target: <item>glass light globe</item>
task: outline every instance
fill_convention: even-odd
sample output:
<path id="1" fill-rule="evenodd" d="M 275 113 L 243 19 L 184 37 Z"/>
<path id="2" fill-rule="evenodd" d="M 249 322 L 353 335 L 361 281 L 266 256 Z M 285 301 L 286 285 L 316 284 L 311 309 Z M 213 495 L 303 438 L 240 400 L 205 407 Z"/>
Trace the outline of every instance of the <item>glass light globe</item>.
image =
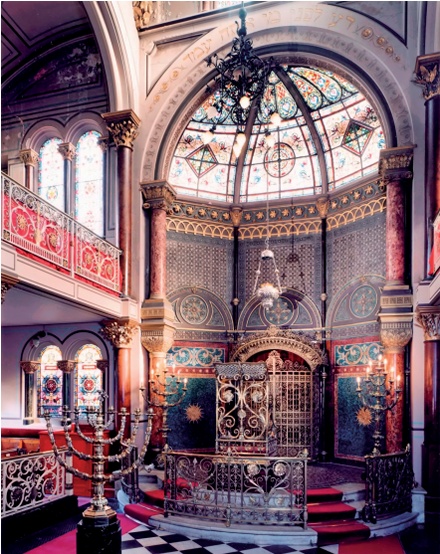
<path id="1" fill-rule="evenodd" d="M 236 143 L 240 145 L 240 147 L 242 147 L 246 141 L 246 137 L 244 133 L 241 132 L 237 134 L 236 139 Z"/>
<path id="2" fill-rule="evenodd" d="M 240 154 L 242 149 L 242 146 L 237 143 L 234 143 L 233 147 L 233 151 L 236 157 L 239 157 Z"/>
<path id="3" fill-rule="evenodd" d="M 275 112 L 271 115 L 270 119 L 271 123 L 276 126 L 278 127 L 279 126 L 281 122 L 281 118 L 279 114 L 276 112 Z"/>
<path id="4" fill-rule="evenodd" d="M 250 100 L 248 96 L 246 95 L 245 95 L 241 97 L 239 102 L 241 107 L 244 109 L 245 109 L 249 108 L 250 104 Z"/>

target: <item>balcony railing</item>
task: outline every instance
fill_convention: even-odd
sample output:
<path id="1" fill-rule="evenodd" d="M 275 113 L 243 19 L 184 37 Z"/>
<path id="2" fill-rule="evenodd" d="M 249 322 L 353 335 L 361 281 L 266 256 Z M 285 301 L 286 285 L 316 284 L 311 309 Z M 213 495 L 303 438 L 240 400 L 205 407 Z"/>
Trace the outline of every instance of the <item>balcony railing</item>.
<path id="1" fill-rule="evenodd" d="M 114 291 L 120 292 L 120 250 L 113 245 L 96 235 L 63 212 L 52 206 L 37 195 L 2 173 L 2 197 L 3 201 L 2 220 L 2 236 L 3 240 L 42 260 L 52 263 L 74 276 L 79 276 Z"/>
<path id="2" fill-rule="evenodd" d="M 165 456 L 165 516 L 176 515 L 224 522 L 229 527 L 231 523 L 269 525 L 297 525 L 306 528 L 307 522 L 306 487 L 307 458 L 246 457 L 196 455 L 176 452 L 167 452 Z"/>
<path id="3" fill-rule="evenodd" d="M 2 499 L 2 518 L 34 508 L 66 496 L 65 480 L 65 470 L 57 461 L 52 451 L 34 454 L 12 457 L 1 461 Z M 66 462 L 66 452 L 62 452 L 63 456 Z"/>

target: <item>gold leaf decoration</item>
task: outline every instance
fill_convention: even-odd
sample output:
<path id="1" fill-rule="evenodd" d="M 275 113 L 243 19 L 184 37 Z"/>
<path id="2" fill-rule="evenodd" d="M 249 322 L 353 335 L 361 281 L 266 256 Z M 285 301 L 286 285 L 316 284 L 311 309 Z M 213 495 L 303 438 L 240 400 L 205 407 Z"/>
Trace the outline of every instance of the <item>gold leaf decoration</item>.
<path id="1" fill-rule="evenodd" d="M 186 417 L 189 422 L 194 423 L 195 423 L 201 420 L 203 416 L 202 410 L 200 406 L 195 404 L 191 404 L 193 405 L 189 405 L 186 409 Z"/>
<path id="2" fill-rule="evenodd" d="M 357 420 L 359 425 L 366 426 L 370 425 L 372 422 L 372 414 L 370 409 L 366 407 L 361 407 L 357 413 Z"/>

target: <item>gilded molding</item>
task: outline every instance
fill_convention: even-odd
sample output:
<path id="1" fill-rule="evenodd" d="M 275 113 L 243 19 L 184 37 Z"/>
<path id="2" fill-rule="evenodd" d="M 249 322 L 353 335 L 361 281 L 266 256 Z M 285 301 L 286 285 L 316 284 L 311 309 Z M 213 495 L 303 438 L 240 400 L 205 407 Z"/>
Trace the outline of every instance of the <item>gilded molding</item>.
<path id="1" fill-rule="evenodd" d="M 416 312 L 416 321 L 420 324 L 423 329 L 424 333 L 424 338 L 425 342 L 432 341 L 440 341 L 440 306 L 424 306 L 418 305 Z"/>
<path id="2" fill-rule="evenodd" d="M 29 165 L 35 167 L 37 166 L 39 157 L 38 153 L 32 149 L 24 149 L 19 152 L 20 160 L 23 163 L 27 166 Z"/>
<path id="3" fill-rule="evenodd" d="M 233 349 L 231 353 L 230 362 L 234 361 L 245 362 L 253 355 L 259 352 L 267 350 L 278 349 L 286 350 L 297 354 L 306 360 L 312 370 L 315 370 L 317 366 L 323 363 L 323 356 L 321 351 L 317 345 L 308 337 L 304 335 L 300 335 L 289 330 L 282 330 L 274 326 L 270 326 L 267 330 L 262 333 L 256 333 L 241 339 Z"/>
<path id="4" fill-rule="evenodd" d="M 142 326 L 141 333 L 141 342 L 143 346 L 150 354 L 155 353 L 166 353 L 174 345 L 175 328 L 166 325 L 159 327 L 154 328 L 154 329 Z"/>
<path id="5" fill-rule="evenodd" d="M 230 215 L 232 223 L 234 227 L 239 227 L 242 219 L 243 212 L 243 208 L 239 206 L 234 206 L 230 208 Z"/>
<path id="6" fill-rule="evenodd" d="M 411 319 L 406 321 L 393 321 L 385 322 L 381 321 L 380 332 L 380 338 L 384 347 L 387 351 L 402 352 L 405 346 L 408 344 L 412 337 L 412 316 Z"/>
<path id="7" fill-rule="evenodd" d="M 206 236 L 213 238 L 219 238 L 229 240 L 233 240 L 233 227 L 228 226 L 199 221 L 178 219 L 172 217 L 167 219 L 167 231 L 173 231 L 179 233 Z"/>
<path id="8" fill-rule="evenodd" d="M 104 336 L 108 340 L 112 343 L 114 347 L 119 348 L 124 348 L 130 347 L 133 336 L 137 329 L 138 325 L 134 323 L 130 322 L 123 322 L 113 321 L 104 324 L 100 331 Z"/>
<path id="9" fill-rule="evenodd" d="M 133 149 L 133 144 L 139 133 L 138 129 L 141 121 L 137 115 L 131 110 L 125 110 L 118 112 L 112 112 L 101 114 L 107 125 L 107 128 L 117 148 L 118 147 L 123 146 Z"/>
<path id="10" fill-rule="evenodd" d="M 57 366 L 58 370 L 60 370 L 64 373 L 68 374 L 72 373 L 75 369 L 77 363 L 76 361 L 68 360 L 61 360 L 57 361 Z"/>
<path id="11" fill-rule="evenodd" d="M 327 196 L 319 197 L 316 201 L 316 207 L 319 214 L 322 219 L 326 218 L 328 214 L 330 206 L 330 202 Z"/>
<path id="12" fill-rule="evenodd" d="M 419 85 L 423 86 L 423 95 L 425 100 L 429 100 L 432 98 L 440 95 L 440 53 L 437 53 L 419 56 L 416 61 L 416 66 L 414 72 L 416 74 L 415 83 Z"/>
<path id="13" fill-rule="evenodd" d="M 141 183 L 141 190 L 144 202 L 142 207 L 145 209 L 164 209 L 168 213 L 172 213 L 172 206 L 176 198 L 176 193 L 173 187 L 166 181 L 156 181 L 149 183 Z"/>
<path id="14" fill-rule="evenodd" d="M 21 361 L 20 364 L 21 369 L 23 370 L 25 374 L 33 374 L 40 369 L 41 365 L 41 363 L 36 361 Z"/>
<path id="15" fill-rule="evenodd" d="M 393 148 L 385 149 L 380 151 L 379 168 L 379 173 L 383 184 L 385 185 L 391 182 L 405 179 L 409 179 L 413 176 L 412 172 L 413 146 L 402 146 Z"/>
<path id="16" fill-rule="evenodd" d="M 73 161 L 74 158 L 76 154 L 76 150 L 75 146 L 71 143 L 69 142 L 65 142 L 67 143 L 63 143 L 58 146 L 58 150 L 63 157 L 64 160 Z"/>

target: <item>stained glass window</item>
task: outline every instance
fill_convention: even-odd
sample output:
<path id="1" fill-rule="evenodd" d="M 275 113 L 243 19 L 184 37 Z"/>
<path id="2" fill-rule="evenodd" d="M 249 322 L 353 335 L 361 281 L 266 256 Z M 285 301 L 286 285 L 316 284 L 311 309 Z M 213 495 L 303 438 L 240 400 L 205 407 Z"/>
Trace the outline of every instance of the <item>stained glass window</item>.
<path id="1" fill-rule="evenodd" d="M 65 197 L 64 174 L 64 162 L 62 154 L 58 150 L 58 146 L 62 143 L 61 139 L 55 137 L 45 141 L 40 150 L 39 155 L 39 166 L 38 193 L 43 199 L 55 207 L 63 211 L 65 210 Z"/>
<path id="2" fill-rule="evenodd" d="M 77 362 L 77 370 L 75 376 L 75 406 L 79 408 L 80 414 L 85 415 L 88 407 L 99 408 L 99 392 L 103 387 L 103 378 L 102 371 L 97 368 L 96 361 L 102 359 L 102 354 L 100 348 L 92 344 L 87 344 L 77 351 L 75 358 Z"/>
<path id="3" fill-rule="evenodd" d="M 383 129 L 373 105 L 353 84 L 334 72 L 316 67 L 282 64 L 269 73 L 268 82 L 256 109 L 250 110 L 251 123 L 241 155 L 237 158 L 232 149 L 237 131 L 237 126 L 230 115 L 231 98 L 220 107 L 219 92 L 213 92 L 194 113 L 182 134 L 173 156 L 168 180 L 180 194 L 227 202 L 244 202 L 281 199 L 290 197 L 321 194 L 378 171 L 379 153 L 386 145 Z M 280 115 L 281 122 L 274 125 L 270 117 L 275 111 Z M 215 123 L 214 135 L 211 139 L 208 134 Z M 218 116 L 217 108 L 222 111 Z"/>
<path id="4" fill-rule="evenodd" d="M 104 163 L 103 151 L 99 144 L 99 139 L 101 136 L 97 131 L 89 131 L 81 136 L 76 146 L 74 207 L 76 220 L 98 235 L 103 237 L 104 225 L 104 188 L 103 177 Z"/>
<path id="5" fill-rule="evenodd" d="M 62 407 L 63 372 L 57 368 L 57 361 L 62 359 L 61 349 L 54 345 L 50 345 L 43 350 L 40 358 L 41 366 L 37 376 L 37 382 L 39 413 L 41 417 L 47 409 L 51 416 L 60 416 Z"/>

